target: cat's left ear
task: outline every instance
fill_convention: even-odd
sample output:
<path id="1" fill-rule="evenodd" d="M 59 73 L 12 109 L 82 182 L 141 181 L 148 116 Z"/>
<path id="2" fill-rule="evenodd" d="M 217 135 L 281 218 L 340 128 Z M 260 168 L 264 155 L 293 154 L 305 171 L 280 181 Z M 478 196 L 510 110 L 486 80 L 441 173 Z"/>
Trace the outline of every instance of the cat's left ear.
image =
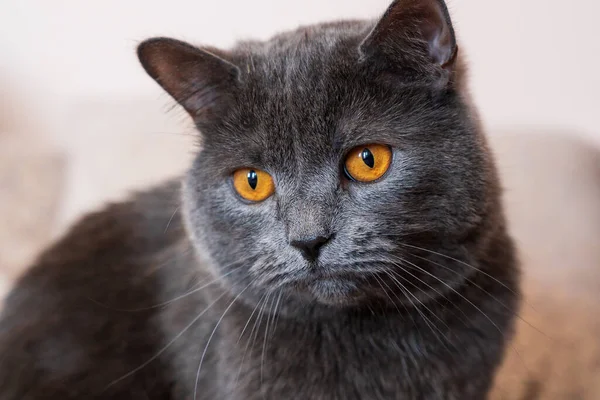
<path id="1" fill-rule="evenodd" d="M 230 106 L 238 87 L 240 71 L 237 67 L 212 51 L 199 48 L 178 40 L 167 38 L 153 38 L 143 42 L 138 46 L 137 53 L 140 61 L 147 73 L 163 87 L 194 119 L 198 123 L 205 123 L 215 119 Z"/>
<path id="2" fill-rule="evenodd" d="M 371 32 L 361 44 L 359 49 L 363 59 L 371 59 L 385 64 L 390 70 L 403 71 L 410 70 L 438 78 L 448 78 L 453 69 L 458 49 L 454 32 L 448 10 L 443 0 L 395 0 L 390 6 Z"/>

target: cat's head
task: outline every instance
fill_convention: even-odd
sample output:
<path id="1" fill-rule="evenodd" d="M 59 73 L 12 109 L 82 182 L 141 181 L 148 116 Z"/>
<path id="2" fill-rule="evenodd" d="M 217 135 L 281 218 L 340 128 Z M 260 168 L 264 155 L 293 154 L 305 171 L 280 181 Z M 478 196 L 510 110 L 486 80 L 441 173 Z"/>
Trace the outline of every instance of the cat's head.
<path id="1" fill-rule="evenodd" d="M 286 298 L 334 307 L 372 303 L 408 303 L 442 293 L 461 283 L 472 272 L 469 245 L 475 242 L 496 201 L 495 178 L 485 145 L 461 87 L 456 43 L 446 6 L 439 0 L 395 0 L 380 20 L 319 24 L 279 35 L 266 42 L 245 42 L 228 51 L 195 47 L 172 39 L 156 38 L 142 43 L 137 52 L 146 71 L 191 114 L 200 132 L 202 147 L 186 177 L 183 191 L 184 215 L 193 242 L 232 291 L 253 302 L 271 293 L 283 293 Z"/>

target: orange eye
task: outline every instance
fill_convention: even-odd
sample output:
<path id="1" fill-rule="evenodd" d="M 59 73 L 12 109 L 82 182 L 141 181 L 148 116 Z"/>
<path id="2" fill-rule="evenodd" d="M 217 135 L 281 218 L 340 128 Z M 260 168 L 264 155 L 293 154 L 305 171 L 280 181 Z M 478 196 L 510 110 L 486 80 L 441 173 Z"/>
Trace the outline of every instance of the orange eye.
<path id="1" fill-rule="evenodd" d="M 267 173 L 261 170 L 249 168 L 242 168 L 235 171 L 233 175 L 233 185 L 238 194 L 243 198 L 249 201 L 258 202 L 265 200 L 273 194 L 275 190 L 275 186 L 272 177 Z"/>
<path id="2" fill-rule="evenodd" d="M 344 165 L 346 174 L 353 180 L 361 182 L 371 182 L 376 180 L 383 176 L 389 168 L 392 158 L 392 152 L 389 146 L 378 144 L 370 144 L 362 146 L 358 146 L 351 151 L 346 158 Z"/>

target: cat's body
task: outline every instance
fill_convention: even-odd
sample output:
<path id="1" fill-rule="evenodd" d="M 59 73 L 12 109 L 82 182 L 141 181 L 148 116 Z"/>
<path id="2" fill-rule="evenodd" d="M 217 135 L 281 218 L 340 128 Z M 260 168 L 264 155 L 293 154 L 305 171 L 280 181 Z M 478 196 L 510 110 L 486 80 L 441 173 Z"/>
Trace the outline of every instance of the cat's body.
<path id="1" fill-rule="evenodd" d="M 70 398 L 157 399 L 485 399 L 509 337 L 518 296 L 518 272 L 512 243 L 506 232 L 495 169 L 462 85 L 453 33 L 444 3 L 434 0 L 395 2 L 377 25 L 370 22 L 334 23 L 305 28 L 278 36 L 266 43 L 246 43 L 229 52 L 212 49 L 210 53 L 166 38 L 143 43 L 138 51 L 144 67 L 194 118 L 203 135 L 203 148 L 182 184 L 172 183 L 86 218 L 42 257 L 9 297 L 0 327 L 0 398 L 5 399 Z M 348 158 L 358 148 L 362 165 Z M 365 175 L 350 176 L 365 165 Z"/>
<path id="2" fill-rule="evenodd" d="M 2 399 L 68 399 L 72 398 L 143 399 L 192 398 L 200 361 L 206 348 L 197 391 L 197 399 L 380 399 L 394 398 L 451 399 L 480 398 L 491 377 L 484 365 L 497 365 L 501 350 L 490 346 L 491 338 L 502 344 L 502 335 L 484 315 L 495 320 L 508 312 L 492 298 L 505 296 L 507 289 L 484 277 L 478 284 L 491 295 L 485 302 L 480 302 L 481 289 L 471 288 L 463 293 L 477 303 L 478 310 L 459 299 L 451 299 L 456 313 L 447 314 L 436 304 L 430 305 L 448 326 L 422 308 L 430 320 L 429 325 L 415 309 L 408 315 L 395 315 L 376 309 L 359 312 L 336 313 L 320 320 L 307 317 L 295 321 L 264 315 L 275 308 L 277 298 L 268 299 L 261 315 L 251 307 L 235 303 L 225 314 L 209 345 L 207 340 L 232 299 L 226 294 L 197 320 L 196 316 L 224 292 L 218 287 L 210 287 L 179 299 L 183 295 L 207 283 L 207 272 L 199 269 L 177 211 L 178 184 L 174 183 L 138 196 L 136 201 L 114 205 L 99 213 L 87 217 L 51 251 L 43 255 L 37 265 L 19 282 L 19 289 L 8 298 L 0 338 L 3 354 L 1 375 Z M 498 263 L 509 261 L 498 257 Z"/>

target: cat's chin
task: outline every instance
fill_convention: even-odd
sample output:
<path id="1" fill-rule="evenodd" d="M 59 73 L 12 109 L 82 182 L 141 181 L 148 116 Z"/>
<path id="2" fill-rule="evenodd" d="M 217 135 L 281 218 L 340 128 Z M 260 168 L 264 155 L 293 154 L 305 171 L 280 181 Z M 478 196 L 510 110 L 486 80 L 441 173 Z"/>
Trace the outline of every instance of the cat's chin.
<path id="1" fill-rule="evenodd" d="M 357 286 L 351 281 L 332 278 L 322 278 L 311 281 L 307 284 L 306 289 L 315 300 L 322 304 L 332 306 L 348 306 L 358 303 L 361 297 L 362 297 Z"/>

